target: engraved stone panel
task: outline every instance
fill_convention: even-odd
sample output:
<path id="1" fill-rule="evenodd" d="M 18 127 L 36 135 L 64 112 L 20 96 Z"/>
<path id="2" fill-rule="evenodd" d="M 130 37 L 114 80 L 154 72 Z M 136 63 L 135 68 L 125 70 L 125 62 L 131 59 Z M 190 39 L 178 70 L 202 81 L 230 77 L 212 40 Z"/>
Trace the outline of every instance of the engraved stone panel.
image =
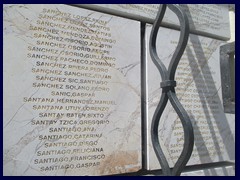
<path id="1" fill-rule="evenodd" d="M 226 40 L 230 38 L 230 31 L 228 5 L 226 4 L 179 4 L 184 10 L 187 14 L 189 20 L 191 32 L 197 33 L 199 34 Z M 114 14 L 139 20 L 144 21 L 148 23 L 152 23 L 156 16 L 158 10 L 159 4 L 78 4 L 81 6 L 103 11 Z M 175 14 L 167 8 L 167 10 L 163 20 L 163 24 L 171 27 L 175 27 L 179 25 L 178 20 Z"/>
<path id="2" fill-rule="evenodd" d="M 66 5 L 4 5 L 3 10 L 4 25 L 3 29 L 4 39 L 4 84 L 3 93 L 4 97 L 3 144 L 3 175 L 104 175 L 138 171 L 141 167 L 141 130 L 140 59 L 140 22 L 126 19 Z"/>
<path id="3" fill-rule="evenodd" d="M 195 139 L 194 149 L 191 157 L 187 165 L 192 165 L 231 160 L 235 160 L 235 130 L 235 116 L 230 114 L 225 114 L 223 108 L 221 90 L 220 63 L 219 48 L 224 42 L 218 40 L 190 34 L 188 44 L 178 66 L 175 77 L 177 83 L 176 92 L 177 96 L 187 111 L 193 124 Z M 147 77 L 146 81 L 147 91 L 146 105 L 147 109 L 148 135 L 147 153 L 148 157 L 147 169 L 159 169 L 160 166 L 152 146 L 150 132 L 152 117 L 160 98 L 161 92 L 160 86 L 161 78 L 159 72 L 152 61 L 149 53 L 148 46 L 150 33 L 152 26 L 147 24 L 146 31 L 146 43 L 147 65 L 146 69 L 147 73 Z M 161 146 L 171 167 L 174 165 L 182 150 L 183 144 L 183 131 L 181 122 L 175 111 L 169 101 L 160 119 L 159 132 L 159 137 Z M 156 43 L 158 55 L 167 68 L 178 42 L 179 31 L 160 27 Z"/>

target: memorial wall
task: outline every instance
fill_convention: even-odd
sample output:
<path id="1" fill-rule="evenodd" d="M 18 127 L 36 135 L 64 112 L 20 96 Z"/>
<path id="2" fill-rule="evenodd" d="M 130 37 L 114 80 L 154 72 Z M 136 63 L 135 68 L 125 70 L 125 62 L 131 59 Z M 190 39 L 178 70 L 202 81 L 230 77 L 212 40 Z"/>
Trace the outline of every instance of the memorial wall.
<path id="1" fill-rule="evenodd" d="M 216 162 L 234 160 L 235 158 L 235 129 L 235 116 L 230 114 L 225 114 L 222 104 L 221 77 L 220 72 L 220 57 L 219 48 L 224 42 L 218 40 L 191 34 L 184 53 L 180 61 L 176 71 L 175 79 L 177 83 L 176 90 L 176 94 L 182 104 L 190 117 L 194 131 L 194 148 L 190 159 L 187 165 L 193 165 Z M 169 101 L 162 115 L 159 126 L 159 137 L 161 146 L 171 167 L 176 163 L 182 151 L 184 140 L 184 135 L 181 121 Z M 162 82 L 159 72 L 151 59 L 147 46 L 146 50 L 147 58 L 146 72 L 147 76 L 146 80 L 147 94 L 146 102 L 148 129 L 147 158 L 148 162 L 147 169 L 159 169 L 160 166 L 152 147 L 150 131 L 153 114 L 159 102 L 162 91 L 158 82 Z M 179 36 L 179 31 L 164 28 L 160 28 L 156 46 L 158 55 L 167 68 L 177 45 Z M 146 44 L 148 45 L 150 33 L 152 26 L 147 24 L 146 29 Z"/>
<path id="2" fill-rule="evenodd" d="M 132 173 L 140 176 L 142 172 L 151 172 L 162 169 L 152 148 L 150 129 L 153 115 L 161 96 L 161 77 L 149 54 L 149 38 L 153 23 L 159 6 L 155 4 L 101 4 L 55 5 L 45 4 L 25 5 L 3 5 L 3 176 L 65 176 L 110 175 Z M 235 162 L 235 114 L 224 113 L 222 98 L 222 89 L 220 67 L 220 46 L 226 44 L 226 40 L 230 38 L 228 6 L 216 4 L 204 5 L 181 5 L 187 14 L 190 24 L 190 34 L 187 46 L 177 68 L 175 78 L 177 85 L 175 89 L 177 96 L 189 115 L 194 129 L 194 149 L 187 166 L 208 164 L 222 162 Z M 179 118 L 169 101 L 160 120 L 159 129 L 159 137 L 161 146 L 171 168 L 178 159 L 183 147 L 183 129 Z M 175 15 L 168 9 L 158 33 L 156 44 L 158 55 L 167 67 L 176 48 L 180 34 L 178 30 L 179 23 Z M 233 166 L 227 165 L 222 167 L 218 167 L 183 173 L 182 176 L 203 175 L 235 175 L 235 170 Z"/>
<path id="3" fill-rule="evenodd" d="M 230 38 L 229 22 L 228 5 L 226 4 L 179 4 L 181 8 L 182 8 L 189 18 L 189 22 L 190 30 L 193 33 L 199 34 L 216 38 L 223 40 L 226 40 Z M 96 10 L 118 15 L 125 17 L 134 19 L 149 23 L 153 23 L 156 17 L 159 6 L 159 4 L 76 4 L 79 6 L 89 8 Z M 162 25 L 173 28 L 179 27 L 179 23 L 177 18 L 175 14 L 171 10 L 167 9 L 163 19 Z"/>
<path id="4" fill-rule="evenodd" d="M 4 120 L 3 124 L 4 142 L 4 175 L 102 175 L 123 173 L 141 170 L 141 121 L 140 68 L 140 22 L 121 18 L 65 5 L 4 5 L 4 12 Z"/>

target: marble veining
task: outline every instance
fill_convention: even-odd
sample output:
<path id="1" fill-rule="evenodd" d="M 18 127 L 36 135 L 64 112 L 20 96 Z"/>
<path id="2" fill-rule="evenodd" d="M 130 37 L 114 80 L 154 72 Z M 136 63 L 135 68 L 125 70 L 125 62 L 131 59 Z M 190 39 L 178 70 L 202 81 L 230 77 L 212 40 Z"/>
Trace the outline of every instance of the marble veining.
<path id="1" fill-rule="evenodd" d="M 224 161 L 235 160 L 235 152 L 233 147 L 235 147 L 235 131 L 233 130 L 235 125 L 234 119 L 234 115 L 225 114 L 222 107 L 221 90 L 219 48 L 225 42 L 201 36 L 190 35 L 187 47 L 180 61 L 177 69 L 175 78 L 177 82 L 176 92 L 177 96 L 190 116 L 194 129 L 195 141 L 193 153 L 187 165 L 192 165 Z M 183 131 L 179 118 L 174 110 L 168 102 L 161 118 L 159 128 L 159 136 L 160 142 L 171 168 L 180 155 L 183 145 Z M 147 118 L 148 127 L 150 127 L 152 117 L 159 100 L 161 92 L 159 85 L 161 78 L 157 69 L 151 60 L 147 47 L 147 65 L 146 69 L 147 75 Z M 158 55 L 166 67 L 169 63 L 173 51 L 176 47 L 179 32 L 165 28 L 160 28 L 156 46 Z M 149 156 L 148 161 L 148 169 L 151 170 L 161 168 L 158 162 L 155 154 L 152 148 L 150 136 L 150 128 L 148 128 L 148 141 L 147 148 Z M 151 25 L 146 25 L 146 42 L 148 42 L 151 28 Z"/>
<path id="2" fill-rule="evenodd" d="M 66 5 L 4 5 L 3 9 L 4 19 L 4 108 L 3 136 L 4 166 L 4 175 L 71 175 L 105 175 L 139 171 L 141 167 L 141 118 L 140 69 L 140 23 L 138 22 Z M 108 163 L 113 158 L 114 162 Z"/>

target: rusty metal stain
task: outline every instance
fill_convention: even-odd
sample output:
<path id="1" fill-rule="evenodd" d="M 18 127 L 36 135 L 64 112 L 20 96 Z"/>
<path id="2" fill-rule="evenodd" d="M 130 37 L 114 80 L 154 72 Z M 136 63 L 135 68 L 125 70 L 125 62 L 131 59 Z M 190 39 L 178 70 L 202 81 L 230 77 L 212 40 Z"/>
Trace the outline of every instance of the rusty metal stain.
<path id="1" fill-rule="evenodd" d="M 134 172 L 138 171 L 141 167 L 140 165 L 141 161 L 139 159 L 139 151 L 117 151 L 109 156 L 104 160 L 100 162 L 100 166 L 98 169 L 100 175 L 111 174 L 116 174 L 130 172 Z"/>

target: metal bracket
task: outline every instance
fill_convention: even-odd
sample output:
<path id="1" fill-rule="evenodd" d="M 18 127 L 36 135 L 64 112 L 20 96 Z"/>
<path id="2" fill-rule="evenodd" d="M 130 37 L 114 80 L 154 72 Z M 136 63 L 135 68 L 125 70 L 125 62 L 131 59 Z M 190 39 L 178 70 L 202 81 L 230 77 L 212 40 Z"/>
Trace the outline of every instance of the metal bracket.
<path id="1" fill-rule="evenodd" d="M 162 94 L 158 105 L 153 116 L 151 127 L 151 136 L 153 147 L 162 169 L 164 175 L 171 176 L 176 175 L 174 176 L 180 175 L 183 169 L 186 165 L 191 155 L 193 150 L 194 138 L 193 128 L 189 117 L 186 111 L 181 104 L 176 96 L 175 91 L 176 82 L 174 78 L 177 66 L 181 58 L 187 44 L 189 35 L 189 24 L 188 19 L 184 11 L 179 6 L 171 4 L 165 5 L 159 5 L 159 10 L 155 20 L 153 26 L 150 37 L 149 48 L 150 54 L 153 62 L 158 69 L 162 78 L 161 86 L 162 90 Z M 184 143 L 182 153 L 173 168 L 174 169 L 170 169 L 169 165 L 159 143 L 158 132 L 159 121 L 169 99 L 172 105 L 179 117 L 183 126 L 184 136 Z M 180 24 L 180 35 L 178 44 L 170 62 L 168 70 L 164 65 L 160 59 L 157 54 L 156 47 L 156 40 L 158 31 L 163 18 L 167 7 L 176 14 L 179 20 Z"/>
<path id="2" fill-rule="evenodd" d="M 226 113 L 230 113 L 234 114 L 235 112 L 235 91 L 234 93 L 235 85 L 235 78 L 230 76 L 234 76 L 235 75 L 234 68 L 236 67 L 232 67 L 231 69 L 231 61 L 230 63 L 231 57 L 234 61 L 236 59 L 234 58 L 235 52 L 235 42 L 231 42 L 233 43 L 229 43 L 220 47 L 220 61 L 221 77 L 222 89 L 222 93 L 224 112 Z"/>

